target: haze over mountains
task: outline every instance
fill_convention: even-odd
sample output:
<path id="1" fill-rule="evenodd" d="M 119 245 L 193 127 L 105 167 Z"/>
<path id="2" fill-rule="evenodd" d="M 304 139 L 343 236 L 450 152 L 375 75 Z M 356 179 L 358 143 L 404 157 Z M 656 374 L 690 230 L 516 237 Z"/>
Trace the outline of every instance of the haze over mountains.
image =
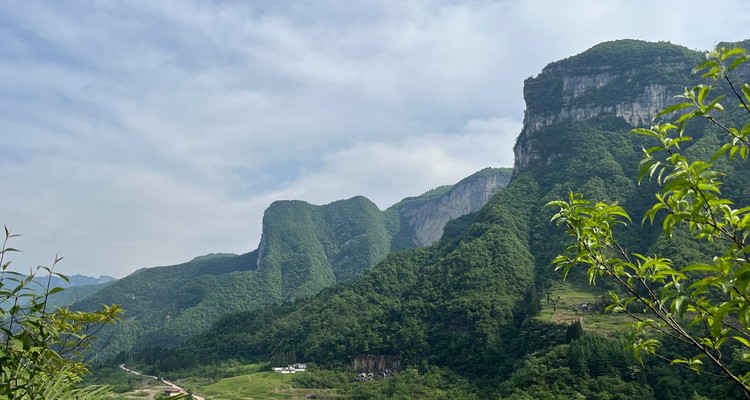
<path id="1" fill-rule="evenodd" d="M 50 288 L 58 287 L 67 288 L 77 286 L 93 285 L 107 283 L 115 280 L 115 278 L 110 276 L 104 275 L 97 277 L 86 276 L 78 274 L 73 274 L 75 275 L 66 276 L 67 280 L 65 280 L 58 276 L 52 276 L 50 282 Z M 48 279 L 41 277 L 36 280 L 46 285 Z"/>

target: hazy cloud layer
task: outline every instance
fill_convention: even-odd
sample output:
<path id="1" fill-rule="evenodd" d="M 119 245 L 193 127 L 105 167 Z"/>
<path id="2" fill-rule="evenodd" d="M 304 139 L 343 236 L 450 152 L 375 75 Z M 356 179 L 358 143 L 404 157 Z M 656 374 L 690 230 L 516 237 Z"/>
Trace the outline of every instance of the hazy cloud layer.
<path id="1" fill-rule="evenodd" d="M 61 272 L 123 276 L 140 267 L 178 263 L 208 252 L 248 252 L 258 245 L 263 210 L 274 200 L 295 198 L 321 204 L 362 193 L 384 209 L 400 199 L 458 180 L 486 166 L 512 166 L 512 147 L 523 117 L 522 83 L 550 62 L 576 54 L 602 41 L 624 38 L 670 41 L 696 49 L 709 49 L 717 41 L 746 39 L 750 19 L 750 2 L 720 0 L 722 12 L 706 12 L 704 2 L 607 1 L 318 1 L 314 2 L 172 1 L 93 2 L 68 0 L 0 3 L 0 188 L 0 223 L 25 234 L 13 244 L 26 252 L 13 258 L 16 269 L 49 263 L 57 252 L 65 256 Z"/>

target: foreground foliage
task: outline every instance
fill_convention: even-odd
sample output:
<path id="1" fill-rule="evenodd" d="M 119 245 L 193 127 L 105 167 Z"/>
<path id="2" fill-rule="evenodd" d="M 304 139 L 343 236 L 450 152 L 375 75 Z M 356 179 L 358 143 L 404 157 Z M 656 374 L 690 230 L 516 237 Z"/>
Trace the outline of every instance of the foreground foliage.
<path id="1" fill-rule="evenodd" d="M 89 313 L 71 311 L 66 308 L 49 309 L 47 302 L 50 295 L 63 290 L 59 288 L 50 288 L 50 280 L 53 275 L 68 279 L 54 271 L 54 267 L 62 258 L 56 257 L 51 267 L 39 267 L 49 278 L 46 286 L 41 291 L 33 287 L 35 274 L 24 275 L 10 270 L 10 261 L 6 261 L 6 254 L 18 250 L 7 246 L 9 239 L 18 236 L 10 233 L 6 226 L 4 240 L 0 254 L 0 338 L 0 398 L 17 399 L 58 399 L 73 398 L 80 399 L 101 398 L 107 391 L 107 387 L 90 387 L 76 390 L 75 384 L 80 381 L 80 375 L 87 373 L 87 366 L 83 360 L 83 352 L 90 349 L 94 334 L 99 327 L 114 322 L 122 311 L 116 306 L 102 306 L 100 310 Z"/>
<path id="2" fill-rule="evenodd" d="M 612 303 L 609 310 L 627 312 L 635 321 L 631 326 L 630 344 L 639 360 L 642 354 L 656 354 L 661 342 L 648 333 L 656 332 L 690 345 L 695 350 L 673 358 L 671 362 L 699 372 L 707 372 L 703 362 L 711 363 L 728 379 L 740 386 L 750 396 L 750 374 L 747 363 L 731 362 L 738 359 L 750 361 L 750 248 L 747 243 L 750 232 L 750 208 L 747 197 L 739 200 L 746 204 L 738 206 L 720 191 L 723 157 L 746 159 L 749 147 L 750 123 L 736 126 L 715 117 L 716 113 L 723 110 L 723 95 L 710 99 L 711 86 L 699 85 L 685 91 L 682 102 L 664 109 L 656 117 L 669 115 L 680 110 L 691 110 L 670 123 L 660 123 L 649 129 L 637 129 L 633 132 L 655 138 L 659 144 L 645 149 L 638 180 L 648 177 L 662 186 L 656 196 L 657 202 L 644 213 L 643 222 L 661 218 L 664 237 L 672 238 L 678 230 L 686 230 L 693 238 L 716 244 L 712 262 L 697 262 L 681 265 L 659 255 L 648 256 L 628 251 L 615 236 L 616 228 L 632 220 L 624 208 L 615 203 L 589 201 L 571 191 L 568 201 L 554 201 L 547 204 L 561 209 L 552 219 L 565 227 L 576 242 L 554 261 L 566 276 L 574 266 L 585 265 L 589 282 L 593 284 L 600 275 L 614 280 L 626 295 L 611 291 Z M 737 89 L 728 74 L 747 60 L 747 53 L 741 48 L 720 48 L 709 53 L 706 61 L 698 65 L 693 72 L 707 71 L 701 76 L 727 82 L 747 121 L 750 114 L 750 84 Z M 679 146 L 692 139 L 686 135 L 688 123 L 702 117 L 729 136 L 708 160 L 694 160 L 685 155 Z M 732 352 L 739 352 L 738 357 L 732 357 Z"/>

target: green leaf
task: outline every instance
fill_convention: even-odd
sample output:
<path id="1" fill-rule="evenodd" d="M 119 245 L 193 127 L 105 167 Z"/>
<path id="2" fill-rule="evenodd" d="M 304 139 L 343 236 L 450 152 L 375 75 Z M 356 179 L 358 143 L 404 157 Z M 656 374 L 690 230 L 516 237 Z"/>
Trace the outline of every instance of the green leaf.
<path id="1" fill-rule="evenodd" d="M 710 160 L 710 163 L 714 163 L 716 159 L 717 159 L 727 151 L 733 147 L 730 143 L 725 143 L 712 157 Z"/>
<path id="2" fill-rule="evenodd" d="M 651 224 L 653 224 L 653 221 L 657 212 L 662 209 L 666 208 L 665 204 L 661 203 L 656 203 L 652 208 L 645 213 L 642 222 L 641 221 L 642 224 L 648 219 Z"/>
<path id="3" fill-rule="evenodd" d="M 568 203 L 564 201 L 558 200 L 556 201 L 551 201 L 546 204 L 545 204 L 543 208 L 554 207 L 566 208 L 568 207 Z"/>
<path id="4" fill-rule="evenodd" d="M 663 230 L 667 238 L 671 238 L 671 234 L 672 230 L 673 227 L 676 222 L 674 219 L 674 215 L 672 214 L 668 214 L 665 218 L 664 222 L 663 223 Z"/>
<path id="5" fill-rule="evenodd" d="M 679 317 L 681 319 L 683 318 L 684 314 L 687 309 L 688 303 L 687 298 L 684 296 L 680 296 L 674 299 L 672 306 L 672 312 L 676 313 Z"/>
<path id="6" fill-rule="evenodd" d="M 715 82 L 719 76 L 721 72 L 721 68 L 719 67 L 712 67 L 709 71 L 701 75 L 701 77 L 711 77 Z"/>
<path id="7" fill-rule="evenodd" d="M 730 160 L 733 160 L 737 152 L 740 148 L 741 147 L 736 146 L 732 146 L 729 156 Z"/>
<path id="8" fill-rule="evenodd" d="M 640 134 L 655 137 L 660 137 L 658 133 L 652 130 L 643 128 L 639 128 L 629 131 L 632 133 Z"/>
<path id="9" fill-rule="evenodd" d="M 746 338 L 738 336 L 733 336 L 733 338 L 743 344 L 744 346 L 749 347 L 750 347 L 750 340 L 749 342 Z"/>
<path id="10" fill-rule="evenodd" d="M 699 263 L 694 263 L 696 264 L 691 264 L 682 268 L 680 272 L 699 271 L 703 271 L 718 272 L 719 268 L 715 265 Z"/>
<path id="11" fill-rule="evenodd" d="M 693 90 L 695 91 L 697 88 L 698 94 L 696 97 L 696 101 L 701 111 L 705 111 L 705 107 L 703 106 L 703 102 L 706 96 L 710 91 L 710 87 L 709 86 L 701 85 L 697 85 Z"/>
<path id="12" fill-rule="evenodd" d="M 746 61 L 747 59 L 748 58 L 744 55 L 740 57 L 739 57 L 732 62 L 727 68 L 727 71 L 731 71 L 739 65 L 740 65 Z"/>
<path id="13" fill-rule="evenodd" d="M 668 107 L 658 112 L 654 118 L 655 119 L 666 114 L 668 114 L 684 108 L 693 106 L 693 103 L 689 102 L 682 102 L 684 103 L 679 103 Z M 633 130 L 637 133 L 641 133 L 640 130 Z"/>
<path id="14" fill-rule="evenodd" d="M 723 61 L 727 58 L 733 55 L 738 54 L 745 55 L 746 53 L 745 49 L 739 48 L 734 48 L 722 54 L 721 59 Z"/>
<path id="15" fill-rule="evenodd" d="M 750 122 L 748 122 L 748 123 L 744 125 L 740 132 L 739 136 L 744 137 L 750 135 Z"/>
<path id="16" fill-rule="evenodd" d="M 735 307 L 733 302 L 726 302 L 721 305 L 713 316 L 713 320 L 710 327 L 710 331 L 713 338 L 718 338 L 723 336 L 722 329 L 723 326 L 722 323 L 726 314 Z"/>
<path id="17" fill-rule="evenodd" d="M 717 60 L 710 59 L 705 61 L 698 64 L 692 71 L 692 75 L 694 75 L 704 69 L 711 67 L 715 67 L 719 65 Z"/>
<path id="18" fill-rule="evenodd" d="M 65 289 L 61 287 L 56 287 L 52 289 L 49 292 L 50 295 L 60 292 L 64 291 Z"/>
<path id="19" fill-rule="evenodd" d="M 706 112 L 710 111 L 715 108 L 722 111 L 724 110 L 722 106 L 717 103 L 725 97 L 725 95 L 721 95 L 716 98 L 710 103 L 706 107 Z"/>

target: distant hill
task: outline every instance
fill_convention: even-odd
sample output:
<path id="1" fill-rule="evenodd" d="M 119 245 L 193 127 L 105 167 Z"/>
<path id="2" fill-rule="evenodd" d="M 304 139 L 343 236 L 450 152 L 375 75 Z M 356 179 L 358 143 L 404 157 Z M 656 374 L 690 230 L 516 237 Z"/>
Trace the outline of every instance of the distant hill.
<path id="1" fill-rule="evenodd" d="M 116 278 L 106 275 L 102 275 L 98 277 L 94 277 L 77 274 L 66 276 L 68 279 L 67 283 L 63 278 L 57 276 L 52 276 L 51 287 L 58 287 L 67 288 L 77 286 L 81 286 L 101 284 L 110 282 L 116 280 Z M 42 284 L 46 284 L 46 278 L 39 278 Z"/>
<path id="2" fill-rule="evenodd" d="M 50 306 L 65 306 L 82 299 L 117 279 L 113 277 L 104 275 L 96 277 L 74 274 L 75 275 L 66 276 L 67 280 L 57 275 L 47 276 L 38 275 L 33 278 L 33 282 L 26 287 L 38 293 L 43 293 L 46 289 L 63 288 L 66 290 L 52 294 L 49 300 Z"/>
<path id="3" fill-rule="evenodd" d="M 66 307 L 81 301 L 87 297 L 93 294 L 116 281 L 114 278 L 111 280 L 107 280 L 101 283 L 85 284 L 80 284 L 66 287 L 62 292 L 58 292 L 51 295 L 48 300 L 48 305 L 52 307 Z"/>
<path id="4" fill-rule="evenodd" d="M 96 285 L 110 282 L 116 280 L 116 278 L 106 275 L 102 275 L 98 277 L 94 277 L 77 274 L 72 275 L 66 275 L 67 281 L 61 277 L 56 275 L 48 276 L 37 276 L 33 279 L 36 283 L 35 286 L 40 288 L 49 286 L 50 289 L 58 287 L 63 288 L 68 288 L 76 286 Z"/>
<path id="5" fill-rule="evenodd" d="M 434 189 L 420 196 L 408 198 L 383 211 L 367 198 L 360 196 L 319 206 L 296 200 L 276 201 L 265 211 L 261 241 L 258 249 L 242 255 L 226 254 L 213 254 L 197 257 L 187 263 L 171 266 L 140 269 L 132 274 L 80 299 L 73 308 L 87 310 L 104 303 L 118 303 L 126 312 L 122 322 L 99 332 L 99 353 L 105 356 L 153 345 L 172 346 L 181 343 L 208 328 L 216 319 L 229 312 L 255 309 L 292 300 L 309 297 L 334 284 L 354 280 L 395 250 L 428 245 L 439 239 L 448 220 L 478 211 L 498 191 L 509 182 L 513 170 L 506 168 L 488 168 L 474 174 L 455 184 Z"/>

